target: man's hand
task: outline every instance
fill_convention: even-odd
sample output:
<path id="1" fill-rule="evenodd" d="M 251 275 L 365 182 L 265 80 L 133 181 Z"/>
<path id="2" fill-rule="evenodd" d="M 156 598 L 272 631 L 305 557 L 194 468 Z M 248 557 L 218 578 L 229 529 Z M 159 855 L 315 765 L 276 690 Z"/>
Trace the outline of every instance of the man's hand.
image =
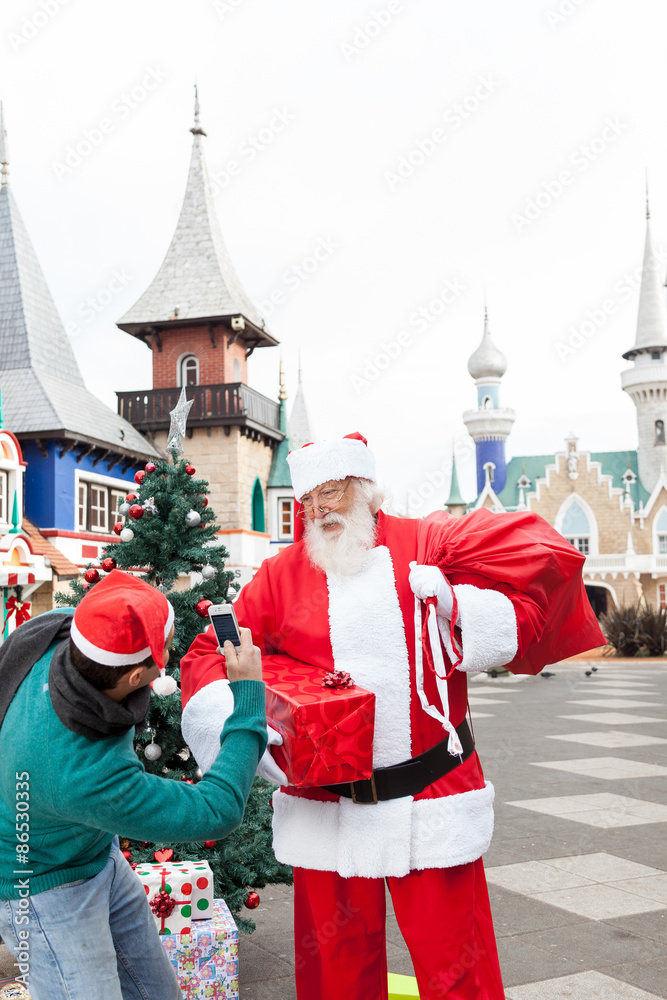
<path id="1" fill-rule="evenodd" d="M 227 675 L 230 682 L 247 679 L 262 680 L 261 650 L 253 644 L 251 629 L 240 627 L 241 640 L 238 654 L 232 642 L 228 640 L 224 643 L 222 651 L 226 662 Z"/>
<path id="2" fill-rule="evenodd" d="M 438 568 L 434 566 L 419 565 L 414 561 L 410 565 L 409 583 L 413 592 L 418 599 L 424 601 L 430 597 L 437 597 L 437 614 L 450 620 L 452 614 L 453 604 L 452 594 L 450 586 L 446 579 Z"/>

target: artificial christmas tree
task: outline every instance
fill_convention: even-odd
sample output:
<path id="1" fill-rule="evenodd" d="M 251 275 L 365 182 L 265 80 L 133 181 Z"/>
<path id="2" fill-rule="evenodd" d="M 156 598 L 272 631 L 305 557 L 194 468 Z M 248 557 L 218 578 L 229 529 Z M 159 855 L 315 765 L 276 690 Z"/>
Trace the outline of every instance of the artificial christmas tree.
<path id="1" fill-rule="evenodd" d="M 235 594 L 232 574 L 223 569 L 227 551 L 216 543 L 216 518 L 207 498 L 208 482 L 196 478 L 196 469 L 178 457 L 185 419 L 174 411 L 181 419 L 169 441 L 170 458 L 150 464 L 134 478 L 138 484 L 119 507 L 120 542 L 109 545 L 99 568 L 89 567 L 82 580 L 73 581 L 68 592 L 55 595 L 58 606 L 75 606 L 105 573 L 115 568 L 142 571 L 142 578 L 166 593 L 175 610 L 175 633 L 167 673 L 174 683 L 180 679 L 180 661 L 196 636 L 208 623 L 207 607 L 212 603 L 225 603 Z M 119 829 L 122 851 L 130 863 L 208 860 L 214 873 L 216 898 L 222 896 L 243 930 L 254 930 L 255 923 L 238 915 L 253 891 L 270 883 L 292 883 L 291 868 L 276 862 L 272 847 L 270 796 L 274 787 L 259 777 L 255 779 L 242 826 L 224 841 L 181 844 L 158 844 L 128 840 Z M 180 732 L 181 704 L 179 689 L 165 696 L 158 695 L 163 678 L 154 682 L 146 729 L 137 734 L 134 747 L 148 771 L 172 780 L 197 781 L 200 776 L 196 763 Z M 187 575 L 191 576 L 186 589 L 181 589 Z"/>

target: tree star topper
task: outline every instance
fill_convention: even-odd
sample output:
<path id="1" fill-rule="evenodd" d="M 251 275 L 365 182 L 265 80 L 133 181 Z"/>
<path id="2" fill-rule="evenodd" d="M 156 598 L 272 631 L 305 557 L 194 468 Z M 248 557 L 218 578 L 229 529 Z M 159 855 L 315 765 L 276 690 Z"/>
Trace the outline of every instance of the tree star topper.
<path id="1" fill-rule="evenodd" d="M 187 419 L 194 402 L 194 400 L 186 400 L 186 387 L 182 387 L 178 402 L 175 408 L 170 411 L 170 426 L 167 445 L 167 450 L 175 452 L 179 454 L 183 452 L 183 448 L 181 438 L 185 436 Z"/>

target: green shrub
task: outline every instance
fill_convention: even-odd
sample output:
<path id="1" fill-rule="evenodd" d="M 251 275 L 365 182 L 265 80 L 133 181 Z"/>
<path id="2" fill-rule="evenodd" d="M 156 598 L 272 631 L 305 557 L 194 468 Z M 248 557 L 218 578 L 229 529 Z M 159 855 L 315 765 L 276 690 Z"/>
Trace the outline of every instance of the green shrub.
<path id="1" fill-rule="evenodd" d="M 649 606 L 644 607 L 638 605 L 618 608 L 600 617 L 600 624 L 606 639 L 620 657 L 633 657 L 638 655 L 651 656 L 663 656 L 667 648 L 667 611 L 663 609 L 654 609 Z"/>

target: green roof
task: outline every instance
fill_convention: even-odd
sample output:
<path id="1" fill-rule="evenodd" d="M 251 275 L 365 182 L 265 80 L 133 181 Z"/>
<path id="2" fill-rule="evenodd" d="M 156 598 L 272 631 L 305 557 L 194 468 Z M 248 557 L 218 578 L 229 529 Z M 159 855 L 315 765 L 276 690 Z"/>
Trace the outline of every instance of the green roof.
<path id="1" fill-rule="evenodd" d="M 449 497 L 446 502 L 446 506 L 465 505 L 465 502 L 461 496 L 457 473 L 455 459 L 452 457 L 452 472 Z"/>
<path id="2" fill-rule="evenodd" d="M 290 438 L 286 410 L 286 403 L 284 398 L 279 401 L 279 429 L 284 432 L 285 436 L 273 453 L 272 462 L 267 487 L 291 488 L 291 478 L 287 458 L 290 448 Z"/>
<path id="3" fill-rule="evenodd" d="M 534 491 L 536 479 L 545 477 L 546 466 L 555 464 L 555 455 L 542 455 L 540 456 L 517 456 L 508 461 L 506 484 L 504 488 L 498 495 L 500 501 L 506 509 L 516 508 L 519 502 L 519 488 L 517 483 L 524 471 L 532 485 L 525 490 L 525 494 Z M 636 451 L 627 451 L 590 453 L 591 462 L 600 463 L 603 475 L 612 475 L 612 487 L 624 489 L 622 477 L 629 466 L 637 478 L 630 490 L 636 508 L 640 503 L 647 504 L 650 495 L 640 482 L 638 476 L 637 455 Z"/>

